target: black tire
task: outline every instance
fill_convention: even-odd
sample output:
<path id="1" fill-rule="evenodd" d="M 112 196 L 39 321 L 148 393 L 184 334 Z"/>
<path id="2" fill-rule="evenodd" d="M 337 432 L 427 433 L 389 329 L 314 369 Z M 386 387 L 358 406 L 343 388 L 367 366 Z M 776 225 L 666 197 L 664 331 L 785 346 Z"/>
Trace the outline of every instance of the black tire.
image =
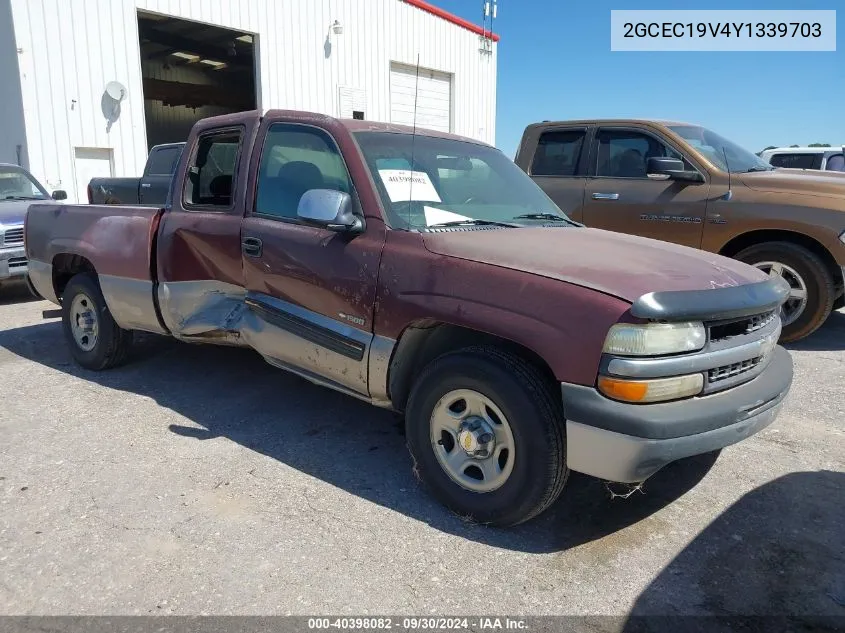
<path id="1" fill-rule="evenodd" d="M 443 355 L 431 362 L 423 371 L 413 386 L 406 409 L 406 434 L 408 447 L 415 462 L 415 472 L 434 497 L 461 517 L 475 522 L 500 526 L 511 526 L 529 520 L 543 511 L 560 495 L 568 475 L 565 459 L 565 429 L 560 395 L 555 393 L 551 384 L 532 366 L 518 357 L 491 347 L 474 347 Z M 489 398 L 506 417 L 514 439 L 514 466 L 508 478 L 498 489 L 483 493 L 472 491 L 456 483 L 442 468 L 433 449 L 430 436 L 431 416 L 435 406 L 444 395 L 455 389 L 471 389 Z"/>
<path id="2" fill-rule="evenodd" d="M 132 331 L 122 329 L 116 323 L 110 313 L 95 275 L 87 273 L 81 273 L 74 276 L 68 283 L 62 295 L 62 319 L 64 332 L 72 355 L 78 364 L 87 369 L 98 371 L 111 368 L 123 363 L 127 359 L 132 340 Z M 98 319 L 98 332 L 96 341 L 92 349 L 86 351 L 78 344 L 72 332 L 70 311 L 74 298 L 83 293 L 92 303 Z"/>
<path id="3" fill-rule="evenodd" d="M 819 257 L 808 249 L 790 242 L 768 242 L 749 247 L 737 254 L 736 259 L 753 265 L 760 262 L 773 261 L 787 265 L 796 271 L 802 278 L 807 288 L 807 303 L 802 313 L 790 325 L 784 325 L 780 339 L 783 343 L 797 341 L 809 335 L 822 325 L 831 313 L 836 295 L 836 289 L 831 273 Z"/>

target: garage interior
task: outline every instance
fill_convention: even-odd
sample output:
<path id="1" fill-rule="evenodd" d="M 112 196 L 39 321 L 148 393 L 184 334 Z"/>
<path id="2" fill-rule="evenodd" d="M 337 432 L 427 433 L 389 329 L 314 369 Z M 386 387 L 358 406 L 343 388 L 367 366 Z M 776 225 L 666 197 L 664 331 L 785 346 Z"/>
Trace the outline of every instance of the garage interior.
<path id="1" fill-rule="evenodd" d="M 157 144 L 185 141 L 194 123 L 202 118 L 257 108 L 256 77 L 256 35 L 166 16 L 138 11 L 138 28 L 144 98 L 145 121 L 148 149 Z"/>

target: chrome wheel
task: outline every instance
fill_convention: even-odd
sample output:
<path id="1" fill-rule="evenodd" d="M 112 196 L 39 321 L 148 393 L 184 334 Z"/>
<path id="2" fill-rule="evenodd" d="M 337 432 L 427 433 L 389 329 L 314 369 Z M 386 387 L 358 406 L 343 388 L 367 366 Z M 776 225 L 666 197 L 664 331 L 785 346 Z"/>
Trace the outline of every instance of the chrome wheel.
<path id="1" fill-rule="evenodd" d="M 486 396 L 473 390 L 460 389 L 446 393 L 437 403 L 432 412 L 430 423 L 430 437 L 433 450 L 440 465 L 450 478 L 464 488 L 476 492 L 490 492 L 499 488 L 507 481 L 513 469 L 515 454 L 515 444 L 512 432 L 507 420 L 499 408 Z"/>
<path id="2" fill-rule="evenodd" d="M 766 273 L 771 277 L 780 276 L 790 285 L 790 293 L 782 308 L 781 318 L 784 326 L 788 325 L 796 321 L 806 308 L 808 297 L 807 287 L 801 275 L 793 268 L 783 263 L 771 261 L 755 262 L 754 266 Z"/>
<path id="3" fill-rule="evenodd" d="M 96 305 L 85 293 L 79 293 L 74 297 L 69 310 L 70 326 L 73 337 L 79 348 L 86 352 L 91 351 L 97 343 L 99 326 Z"/>

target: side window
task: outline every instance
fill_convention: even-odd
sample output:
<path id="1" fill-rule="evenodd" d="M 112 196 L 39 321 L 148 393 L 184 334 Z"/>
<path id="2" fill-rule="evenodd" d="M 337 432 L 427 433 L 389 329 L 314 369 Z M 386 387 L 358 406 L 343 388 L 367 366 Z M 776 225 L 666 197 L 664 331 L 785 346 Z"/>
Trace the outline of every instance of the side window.
<path id="1" fill-rule="evenodd" d="M 352 194 L 352 186 L 347 170 L 340 154 L 330 136 L 321 130 L 290 124 L 279 123 L 269 126 L 262 152 L 257 186 L 255 214 L 296 219 L 299 200 L 306 191 L 313 189 L 331 189 Z"/>
<path id="2" fill-rule="evenodd" d="M 572 176 L 576 174 L 585 135 L 585 131 L 554 131 L 542 133 L 539 139 L 537 148 L 531 165 L 531 174 L 535 176 Z"/>
<path id="3" fill-rule="evenodd" d="M 231 206 L 236 164 L 240 147 L 241 131 L 213 133 L 200 137 L 196 154 L 189 168 L 185 189 L 185 203 L 189 206 L 210 206 L 227 207 Z"/>
<path id="4" fill-rule="evenodd" d="M 150 176 L 168 176 L 173 174 L 175 164 L 178 160 L 181 151 L 181 147 L 166 147 L 155 150 L 150 154 L 145 175 Z"/>
<path id="5" fill-rule="evenodd" d="M 596 175 L 604 177 L 625 178 L 646 178 L 646 170 L 648 159 L 654 157 L 667 157 L 676 158 L 684 161 L 685 169 L 690 170 L 695 169 L 678 152 L 651 136 L 640 132 L 624 130 L 601 130 L 596 137 L 597 148 L 596 159 Z"/>
<path id="6" fill-rule="evenodd" d="M 845 172 L 845 155 L 841 154 L 834 154 L 828 158 L 826 166 L 826 170 L 829 171 Z"/>
<path id="7" fill-rule="evenodd" d="M 788 154 L 776 154 L 771 157 L 770 164 L 776 167 L 802 169 L 818 169 L 821 165 L 815 165 L 817 156 L 813 154 L 803 153 L 792 153 Z"/>

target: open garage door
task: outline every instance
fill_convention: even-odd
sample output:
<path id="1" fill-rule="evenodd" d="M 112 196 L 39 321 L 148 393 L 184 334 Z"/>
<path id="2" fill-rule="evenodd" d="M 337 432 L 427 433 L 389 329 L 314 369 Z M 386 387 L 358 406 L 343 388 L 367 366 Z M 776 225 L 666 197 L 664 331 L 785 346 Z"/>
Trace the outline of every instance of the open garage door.
<path id="1" fill-rule="evenodd" d="M 414 125 L 414 104 L 416 91 L 416 126 L 445 132 L 452 132 L 452 110 L 451 75 L 425 69 L 419 69 L 419 80 L 417 85 L 417 72 L 415 68 L 393 64 L 391 68 L 390 85 L 391 122 L 406 125 Z"/>
<path id="2" fill-rule="evenodd" d="M 255 48 L 255 35 L 162 15 L 138 12 L 138 25 L 148 149 L 156 144 L 185 141 L 194 123 L 203 118 L 257 108 Z"/>

